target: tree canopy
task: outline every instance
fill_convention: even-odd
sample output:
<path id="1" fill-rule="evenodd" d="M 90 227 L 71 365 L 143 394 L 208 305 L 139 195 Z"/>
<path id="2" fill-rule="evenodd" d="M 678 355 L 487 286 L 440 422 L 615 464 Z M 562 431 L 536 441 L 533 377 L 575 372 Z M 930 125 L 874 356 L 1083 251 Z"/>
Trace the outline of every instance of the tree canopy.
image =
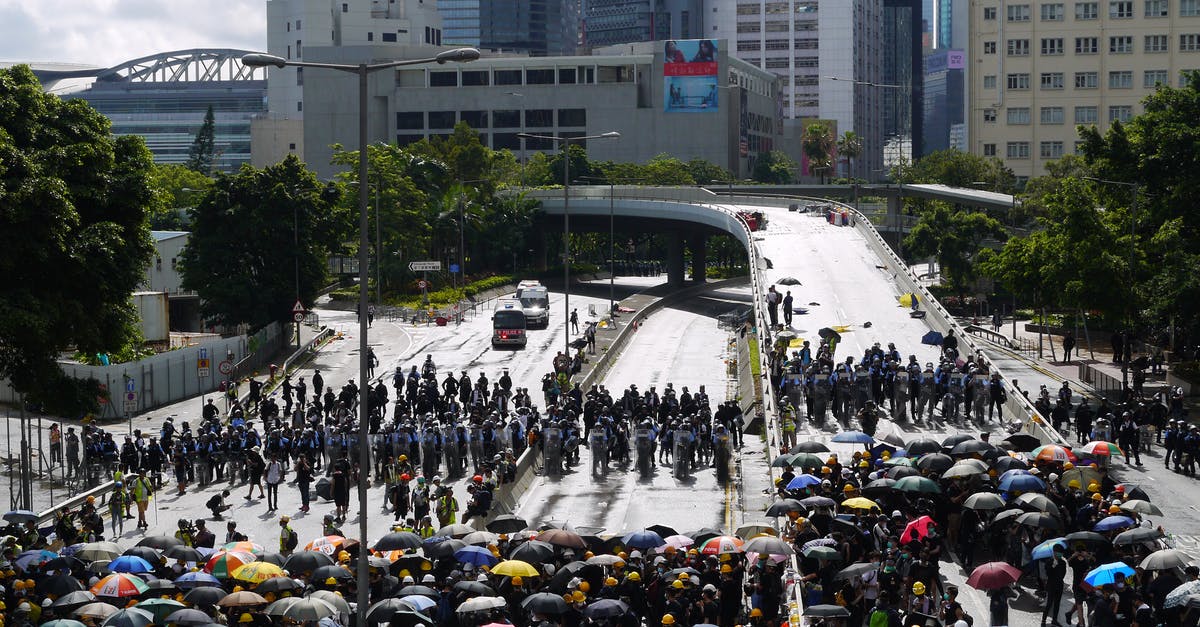
<path id="1" fill-rule="evenodd" d="M 5 278 L 0 304 L 0 377 L 7 378 L 15 389 L 54 412 L 73 414 L 96 407 L 96 383 L 69 380 L 55 362 L 59 352 L 73 346 L 80 352 L 94 353 L 120 349 L 138 336 L 138 318 L 130 297 L 143 280 L 154 251 L 146 217 L 158 202 L 149 183 L 153 160 L 140 137 L 112 137 L 108 120 L 80 99 L 65 101 L 46 93 L 27 65 L 0 70 L 0 271 Z"/>
<path id="2" fill-rule="evenodd" d="M 212 176 L 216 150 L 215 149 L 215 118 L 213 108 L 210 104 L 200 128 L 199 128 L 191 146 L 186 164 L 187 168 L 206 176 Z"/>
<path id="3" fill-rule="evenodd" d="M 213 185 L 213 179 L 183 165 L 173 164 L 156 164 L 150 174 L 150 184 L 160 200 L 150 216 L 150 227 L 156 230 L 187 230 L 187 212 Z"/>
<path id="4" fill-rule="evenodd" d="M 959 210 L 943 202 L 934 201 L 921 215 L 917 223 L 903 241 L 906 250 L 918 257 L 933 257 L 939 265 L 943 278 L 950 287 L 960 292 L 970 287 L 975 278 L 975 268 L 978 254 L 986 239 L 1004 240 L 1006 236 L 1002 224 L 984 213 Z"/>

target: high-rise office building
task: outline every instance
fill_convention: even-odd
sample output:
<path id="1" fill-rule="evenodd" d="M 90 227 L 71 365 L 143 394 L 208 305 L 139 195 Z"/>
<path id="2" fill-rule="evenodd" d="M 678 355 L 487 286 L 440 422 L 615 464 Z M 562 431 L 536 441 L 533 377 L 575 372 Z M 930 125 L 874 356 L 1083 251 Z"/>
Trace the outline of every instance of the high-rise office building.
<path id="1" fill-rule="evenodd" d="M 517 3 L 495 0 L 482 0 L 476 3 L 480 6 L 479 17 L 479 44 L 483 49 L 526 54 L 534 56 L 573 54 L 577 43 L 577 14 L 568 10 L 570 4 L 561 0 L 525 0 Z"/>
<path id="2" fill-rule="evenodd" d="M 963 136 L 965 109 L 965 53 L 961 50 L 943 49 L 933 51 L 925 57 L 924 128 L 925 137 L 924 146 L 927 153 L 952 148 L 964 150 L 961 140 Z"/>
<path id="3" fill-rule="evenodd" d="M 490 5 L 495 4 L 489 0 L 438 0 L 437 5 L 438 12 L 441 16 L 443 24 L 443 42 L 447 45 L 479 47 L 481 43 L 481 14 L 484 5 Z M 518 9 L 523 3 L 511 3 L 505 3 L 513 6 Z"/>
<path id="4" fill-rule="evenodd" d="M 688 39 L 715 36 L 702 31 L 704 0 L 583 0 L 582 9 L 583 22 L 581 37 L 584 46 L 595 47 L 635 42 L 673 39 Z"/>
<path id="5" fill-rule="evenodd" d="M 1096 126 L 1103 132 L 1115 121 L 1124 122 L 1143 111 L 1141 101 L 1160 84 L 1179 85 L 1182 71 L 1200 68 L 1200 0 L 1086 0 L 1072 3 L 1050 2 L 1035 4 L 980 0 L 972 5 L 970 15 L 968 144 L 972 153 L 1000 158 L 1022 180 L 1046 173 L 1046 164 L 1078 149 L 1077 126 Z"/>

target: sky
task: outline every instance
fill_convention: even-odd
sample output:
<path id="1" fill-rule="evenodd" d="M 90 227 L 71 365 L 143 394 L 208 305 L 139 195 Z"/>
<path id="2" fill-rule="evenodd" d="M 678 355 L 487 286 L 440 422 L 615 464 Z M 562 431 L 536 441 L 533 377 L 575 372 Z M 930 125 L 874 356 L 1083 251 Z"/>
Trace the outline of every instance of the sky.
<path id="1" fill-rule="evenodd" d="M 266 0 L 0 0 L 0 61 L 27 61 L 83 63 L 106 67 L 155 53 L 194 48 L 235 48 L 253 50 L 266 50 Z"/>

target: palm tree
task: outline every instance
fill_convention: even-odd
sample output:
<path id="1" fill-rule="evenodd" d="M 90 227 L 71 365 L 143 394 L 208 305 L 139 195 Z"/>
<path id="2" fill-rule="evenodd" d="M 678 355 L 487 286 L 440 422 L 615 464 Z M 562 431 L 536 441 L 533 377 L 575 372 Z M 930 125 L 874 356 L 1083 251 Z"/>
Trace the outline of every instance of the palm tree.
<path id="1" fill-rule="evenodd" d="M 847 177 L 852 176 L 851 164 L 853 159 L 861 156 L 863 149 L 862 139 L 853 131 L 845 131 L 837 142 L 837 150 L 839 155 L 845 159 L 846 167 L 845 173 Z"/>
<path id="2" fill-rule="evenodd" d="M 819 170 L 821 182 L 824 183 L 826 176 L 832 165 L 832 160 L 836 144 L 835 138 L 828 125 L 822 122 L 816 122 L 806 126 L 802 139 L 802 149 L 809 162 L 809 171 Z"/>

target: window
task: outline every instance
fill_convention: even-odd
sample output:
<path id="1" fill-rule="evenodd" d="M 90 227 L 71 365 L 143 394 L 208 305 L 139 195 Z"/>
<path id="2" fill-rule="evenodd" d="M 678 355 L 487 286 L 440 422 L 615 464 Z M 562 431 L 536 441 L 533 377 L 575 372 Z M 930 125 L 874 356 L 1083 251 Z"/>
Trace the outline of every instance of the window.
<path id="1" fill-rule="evenodd" d="M 1109 4 L 1109 10 L 1110 18 L 1115 19 L 1128 19 L 1133 17 L 1134 13 L 1132 0 L 1112 0 Z"/>
<path id="2" fill-rule="evenodd" d="M 1022 5 L 1011 5 L 1007 6 L 1007 22 L 1021 22 L 1030 21 L 1031 17 L 1031 12 L 1030 5 L 1020 4 Z"/>
<path id="3" fill-rule="evenodd" d="M 521 140 L 516 133 L 493 133 L 493 149 L 499 150 L 503 149 L 514 150 L 519 150 L 521 147 Z"/>
<path id="4" fill-rule="evenodd" d="M 1028 125 L 1030 122 L 1030 109 L 1027 107 L 1009 107 L 1006 112 L 1006 123 L 1010 125 Z"/>
<path id="5" fill-rule="evenodd" d="M 474 129 L 486 129 L 488 126 L 488 111 L 475 110 L 477 111 L 460 111 L 460 120 L 466 123 Z"/>
<path id="6" fill-rule="evenodd" d="M 1154 89 L 1158 84 L 1170 86 L 1168 70 L 1146 70 L 1144 73 L 1143 87 L 1149 89 Z"/>
<path id="7" fill-rule="evenodd" d="M 1007 42 L 1007 56 L 1029 56 L 1030 44 L 1028 39 L 1009 39 Z"/>
<path id="8" fill-rule="evenodd" d="M 1158 53 L 1167 52 L 1169 47 L 1167 35 L 1148 35 L 1144 37 L 1144 51 L 1148 53 Z"/>
<path id="9" fill-rule="evenodd" d="M 300 40 L 296 40 L 296 54 L 297 58 L 301 58 L 302 56 L 302 41 Z"/>
<path id="10" fill-rule="evenodd" d="M 456 122 L 456 111 L 430 111 L 428 114 L 429 122 L 428 127 L 431 129 L 449 129 L 453 128 Z"/>
<path id="11" fill-rule="evenodd" d="M 299 31 L 302 30 L 302 21 L 299 19 L 296 20 L 296 25 L 295 30 Z"/>
<path id="12" fill-rule="evenodd" d="M 1064 73 L 1058 72 L 1051 72 L 1040 74 L 1040 88 L 1043 90 L 1060 90 L 1065 88 L 1065 77 Z"/>
<path id="13" fill-rule="evenodd" d="M 1054 3 L 1050 4 L 1041 4 L 1041 21 L 1062 21 L 1064 18 L 1064 5 L 1061 3 Z"/>
<path id="14" fill-rule="evenodd" d="M 1018 90 L 1025 90 L 1030 88 L 1030 75 L 1027 73 L 1013 73 L 1006 76 L 1007 89 Z"/>
<path id="15" fill-rule="evenodd" d="M 1007 142 L 1006 147 L 1006 156 L 1010 159 L 1028 159 L 1030 155 L 1030 146 L 1029 142 L 1019 141 L 1021 142 Z"/>
<path id="16" fill-rule="evenodd" d="M 1131 105 L 1116 105 L 1112 106 L 1109 106 L 1109 122 L 1120 122 L 1124 123 L 1129 121 L 1133 116 Z"/>
<path id="17" fill-rule="evenodd" d="M 521 70 L 495 70 L 494 77 L 496 85 L 522 85 L 522 74 Z"/>
<path id="18" fill-rule="evenodd" d="M 1094 20 L 1098 19 L 1098 2 L 1077 2 L 1075 5 L 1075 20 Z"/>
<path id="19" fill-rule="evenodd" d="M 343 3 L 342 2 L 341 7 L 343 13 L 347 13 L 349 9 L 348 7 L 348 3 Z"/>
<path id="20" fill-rule="evenodd" d="M 1130 89 L 1133 85 L 1133 75 L 1132 71 L 1110 71 L 1108 75 L 1108 87 L 1111 89 Z"/>
<path id="21" fill-rule="evenodd" d="M 304 83 L 303 74 L 304 67 L 296 67 L 296 85 L 301 87 Z"/>
<path id="22" fill-rule="evenodd" d="M 1169 14 L 1169 0 L 1145 0 L 1145 18 L 1167 17 Z"/>
<path id="23" fill-rule="evenodd" d="M 1109 43 L 1109 54 L 1128 54 L 1133 52 L 1133 36 L 1111 36 Z"/>
<path id="24" fill-rule="evenodd" d="M 368 32 L 367 35 L 367 41 L 374 41 L 374 33 L 372 32 Z"/>
<path id="25" fill-rule="evenodd" d="M 1076 106 L 1074 109 L 1074 120 L 1075 124 L 1094 124 L 1098 122 L 1098 108 L 1095 106 Z"/>
<path id="26" fill-rule="evenodd" d="M 1075 89 L 1098 89 L 1098 72 L 1075 72 Z"/>
<path id="27" fill-rule="evenodd" d="M 555 71 L 552 69 L 526 69 L 526 84 L 531 85 L 543 84 L 544 85 L 553 85 L 555 82 Z"/>
<path id="28" fill-rule="evenodd" d="M 431 87 L 458 87 L 458 70 L 451 70 L 449 71 L 429 71 L 429 83 Z"/>
<path id="29" fill-rule="evenodd" d="M 996 41 L 987 41 L 983 43 L 983 54 L 996 54 Z"/>
<path id="30" fill-rule="evenodd" d="M 577 69 L 572 67 L 573 68 L 560 68 L 558 71 L 558 84 L 577 84 Z"/>
<path id="31" fill-rule="evenodd" d="M 1061 141 L 1041 141 L 1039 147 L 1039 151 L 1041 159 L 1055 159 L 1063 157 L 1064 143 Z"/>
<path id="32" fill-rule="evenodd" d="M 996 144 L 992 143 L 984 143 L 983 146 L 983 156 L 988 157 L 996 157 Z"/>
<path id="33" fill-rule="evenodd" d="M 1180 0 L 1180 16 L 1184 17 L 1200 15 L 1200 0 Z"/>
<path id="34" fill-rule="evenodd" d="M 1089 55 L 1098 53 L 1098 37 L 1077 37 L 1075 40 L 1075 53 L 1081 55 Z"/>
<path id="35" fill-rule="evenodd" d="M 996 75 L 985 75 L 983 78 L 983 88 L 986 89 L 992 90 L 996 89 Z"/>
<path id="36" fill-rule="evenodd" d="M 418 130 L 424 128 L 424 120 L 425 116 L 424 112 L 397 112 L 396 117 L 396 128 L 400 130 Z"/>
<path id="37" fill-rule="evenodd" d="M 1043 38 L 1041 41 L 1041 55 L 1046 56 L 1056 56 L 1064 54 L 1064 42 L 1063 38 Z"/>
<path id="38" fill-rule="evenodd" d="M 553 127 L 553 114 L 555 112 L 551 109 L 530 109 L 525 112 L 525 127 Z"/>
<path id="39" fill-rule="evenodd" d="M 1180 34 L 1180 51 L 1192 51 L 1192 52 L 1200 50 L 1200 34 Z"/>
<path id="40" fill-rule="evenodd" d="M 1065 112 L 1064 107 L 1042 107 L 1040 111 L 1040 123 L 1044 125 L 1062 125 L 1065 121 Z"/>
<path id="41" fill-rule="evenodd" d="M 461 82 L 463 86 L 488 86 L 490 77 L 486 70 L 465 70 L 461 72 Z"/>
<path id="42" fill-rule="evenodd" d="M 983 20 L 993 21 L 997 19 L 997 7 L 987 7 L 983 9 Z"/>
<path id="43" fill-rule="evenodd" d="M 493 110 L 492 114 L 493 128 L 519 128 L 521 125 L 520 110 Z M 499 137 L 498 133 L 495 137 Z"/>
<path id="44" fill-rule="evenodd" d="M 381 32 L 381 38 L 383 42 L 393 42 L 391 43 L 397 42 L 397 34 L 390 32 Z"/>
<path id="45" fill-rule="evenodd" d="M 561 127 L 569 126 L 570 127 L 586 127 L 586 109 L 580 108 L 574 109 L 558 109 L 558 125 Z"/>
<path id="46" fill-rule="evenodd" d="M 996 110 L 993 108 L 988 108 L 983 110 L 983 121 L 991 123 L 996 121 Z"/>
<path id="47" fill-rule="evenodd" d="M 297 101 L 296 106 L 297 104 L 297 112 L 302 112 L 303 110 L 303 102 L 301 101 Z"/>

